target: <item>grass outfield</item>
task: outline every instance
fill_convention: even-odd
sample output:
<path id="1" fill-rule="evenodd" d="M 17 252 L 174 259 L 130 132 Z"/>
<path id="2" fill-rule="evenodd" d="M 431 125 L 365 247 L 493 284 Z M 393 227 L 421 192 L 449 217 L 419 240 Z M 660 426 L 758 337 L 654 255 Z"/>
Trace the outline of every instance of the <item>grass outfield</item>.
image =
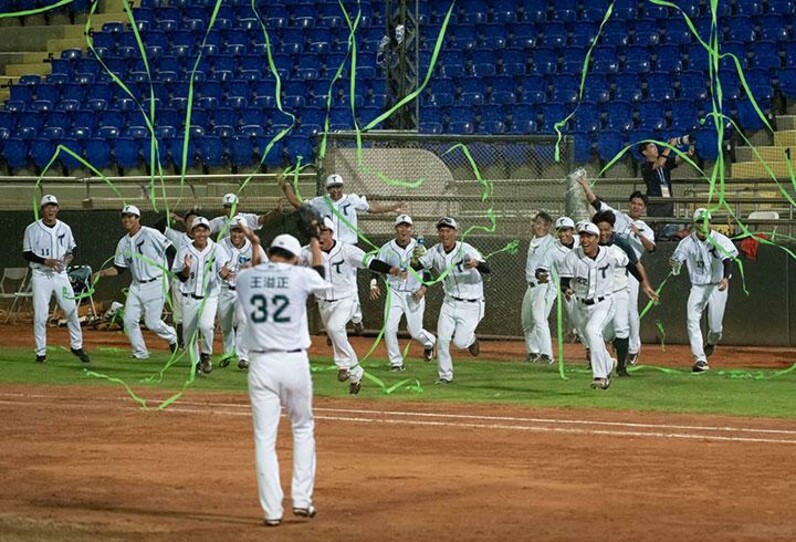
<path id="1" fill-rule="evenodd" d="M 411 359 L 405 373 L 391 373 L 385 360 L 365 361 L 364 366 L 370 377 L 364 383 L 359 397 L 404 401 L 430 401 L 516 404 L 536 407 L 589 408 L 790 418 L 796 418 L 796 371 L 780 374 L 773 370 L 756 370 L 748 373 L 716 371 L 695 375 L 685 370 L 659 369 L 643 366 L 636 368 L 630 378 L 615 380 L 608 391 L 590 389 L 591 373 L 582 365 L 572 365 L 567 370 L 568 381 L 561 380 L 556 366 L 534 366 L 518 363 L 463 360 L 454 362 L 455 382 L 447 386 L 435 386 L 436 364 Z M 185 356 L 163 373 L 160 383 L 142 383 L 146 378 L 159 373 L 168 363 L 168 355 L 155 353 L 145 362 L 131 360 L 128 352 L 113 348 L 99 348 L 91 352 L 93 362 L 90 370 L 123 381 L 142 397 L 158 401 L 183 386 L 190 372 Z M 121 384 L 88 375 L 77 359 L 64 349 L 51 346 L 46 365 L 34 364 L 30 350 L 6 348 L 0 350 L 0 383 L 62 385 L 116 385 L 125 394 Z M 246 393 L 246 375 L 233 364 L 222 370 L 215 361 L 211 376 L 197 378 L 188 389 Z M 329 358 L 316 358 L 312 363 L 316 397 L 347 397 L 347 385 L 336 381 L 336 372 Z"/>

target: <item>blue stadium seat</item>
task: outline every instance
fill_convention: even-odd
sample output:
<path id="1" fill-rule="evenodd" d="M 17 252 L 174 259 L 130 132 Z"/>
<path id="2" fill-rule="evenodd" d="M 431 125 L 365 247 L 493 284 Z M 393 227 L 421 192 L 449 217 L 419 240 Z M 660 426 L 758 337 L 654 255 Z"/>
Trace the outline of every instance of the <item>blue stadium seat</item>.
<path id="1" fill-rule="evenodd" d="M 616 101 L 611 103 L 611 105 L 607 110 L 607 121 L 606 125 L 608 129 L 616 131 L 628 132 L 634 128 L 633 110 L 630 103 Z"/>
<path id="2" fill-rule="evenodd" d="M 541 112 L 542 112 L 543 121 L 540 128 L 543 133 L 555 133 L 554 125 L 566 118 L 570 111 L 565 106 L 555 103 L 549 103 L 542 106 Z M 565 127 L 559 128 L 563 131 Z"/>
<path id="3" fill-rule="evenodd" d="M 769 42 L 759 41 L 749 46 L 752 54 L 751 61 L 751 68 L 776 70 L 780 69 L 781 63 L 778 49 L 774 42 Z"/>
<path id="4" fill-rule="evenodd" d="M 28 164 L 29 150 L 29 145 L 27 141 L 19 137 L 9 137 L 6 141 L 3 150 L 3 156 L 8 167 L 13 170 L 24 167 Z"/>
<path id="5" fill-rule="evenodd" d="M 240 135 L 232 138 L 229 143 L 229 155 L 232 166 L 237 168 L 244 167 L 249 167 L 254 164 L 254 147 L 251 137 Z"/>
<path id="6" fill-rule="evenodd" d="M 624 49 L 625 59 L 623 71 L 634 73 L 649 73 L 651 65 L 649 51 L 646 47 L 633 46 L 629 46 Z"/>
<path id="7" fill-rule="evenodd" d="M 636 22 L 634 31 L 633 42 L 635 45 L 646 46 L 656 46 L 660 44 L 661 40 L 661 32 L 656 21 L 651 21 L 641 20 Z"/>
<path id="8" fill-rule="evenodd" d="M 592 154 L 592 144 L 588 133 L 577 130 L 571 134 L 574 138 L 574 163 L 580 165 L 586 164 L 591 160 Z"/>
<path id="9" fill-rule="evenodd" d="M 539 38 L 539 32 L 533 24 L 527 23 L 521 23 L 514 26 L 514 30 L 510 36 L 510 46 L 525 49 L 533 49 L 536 45 Z"/>
<path id="10" fill-rule="evenodd" d="M 789 42 L 789 33 L 787 20 L 780 16 L 769 15 L 760 19 L 760 36 L 762 40 L 777 42 Z"/>
<path id="11" fill-rule="evenodd" d="M 796 11 L 796 3 L 792 0 L 768 0 L 768 15 L 785 16 L 792 16 Z"/>
<path id="12" fill-rule="evenodd" d="M 508 39 L 508 32 L 502 24 L 490 24 L 482 26 L 482 35 L 481 46 L 493 50 L 502 49 L 506 47 Z"/>
<path id="13" fill-rule="evenodd" d="M 496 0 L 493 4 L 493 20 L 502 23 L 512 23 L 516 22 L 518 18 L 517 5 L 513 0 Z"/>
<path id="14" fill-rule="evenodd" d="M 521 9 L 522 13 L 522 20 L 529 22 L 537 22 L 541 23 L 547 21 L 548 9 L 546 3 L 533 0 L 520 0 L 517 4 Z"/>
<path id="15" fill-rule="evenodd" d="M 544 37 L 544 46 L 550 48 L 560 48 L 566 46 L 568 38 L 568 32 L 564 23 L 558 22 L 549 22 L 543 27 Z"/>
<path id="16" fill-rule="evenodd" d="M 32 140 L 30 146 L 30 157 L 33 163 L 37 168 L 42 169 L 46 167 L 50 162 L 55 154 L 57 142 L 49 137 L 37 137 Z M 59 136 L 63 136 L 62 130 Z"/>
<path id="17" fill-rule="evenodd" d="M 640 130 L 656 131 L 656 132 L 666 128 L 666 122 L 663 104 L 656 102 L 647 101 L 639 105 L 639 122 L 638 126 Z"/>
<path id="18" fill-rule="evenodd" d="M 732 22 L 729 27 L 726 36 L 728 41 L 735 41 L 743 43 L 750 43 L 754 41 L 756 37 L 755 21 L 750 17 L 738 15 L 732 18 Z"/>
<path id="19" fill-rule="evenodd" d="M 572 47 L 584 48 L 590 46 L 596 37 L 599 29 L 597 25 L 591 22 L 585 21 L 581 21 L 573 26 L 573 32 L 569 44 Z"/>
<path id="20" fill-rule="evenodd" d="M 596 147 L 598 152 L 599 158 L 606 163 L 610 161 L 624 149 L 625 141 L 623 134 L 619 131 L 605 130 L 598 134 Z"/>

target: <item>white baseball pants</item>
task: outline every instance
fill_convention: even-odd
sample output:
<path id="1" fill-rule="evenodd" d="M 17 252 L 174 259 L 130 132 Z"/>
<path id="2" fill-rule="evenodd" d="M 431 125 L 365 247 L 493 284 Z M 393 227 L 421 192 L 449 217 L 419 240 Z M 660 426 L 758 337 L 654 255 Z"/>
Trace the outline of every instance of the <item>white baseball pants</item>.
<path id="1" fill-rule="evenodd" d="M 361 323 L 363 320 L 363 315 L 359 296 L 359 292 L 357 288 L 354 295 L 355 304 L 353 312 L 350 321 L 355 324 Z"/>
<path id="2" fill-rule="evenodd" d="M 548 320 L 555 298 L 549 295 L 550 283 L 540 284 L 534 283 L 534 286 L 528 285 L 523 300 L 521 310 L 521 321 L 525 338 L 527 353 L 542 354 L 552 358 L 552 339 Z"/>
<path id="3" fill-rule="evenodd" d="M 293 471 L 291 491 L 293 507 L 306 508 L 312 503 L 315 474 L 315 455 L 314 422 L 312 410 L 312 397 L 313 389 L 308 357 L 305 351 L 293 353 L 282 352 L 262 353 L 252 353 L 248 379 L 249 391 L 252 407 L 255 448 L 255 460 L 260 503 L 266 520 L 282 519 L 283 513 L 283 499 L 276 445 L 282 405 L 286 410 L 291 421 L 293 440 Z"/>
<path id="4" fill-rule="evenodd" d="M 728 288 L 722 292 L 718 290 L 717 284 L 710 284 L 706 285 L 692 285 L 687 305 L 687 326 L 692 353 L 696 361 L 706 361 L 702 332 L 700 324 L 702 313 L 707 310 L 707 317 L 709 334 L 707 342 L 711 344 L 717 344 L 721 341 L 723 328 L 723 318 L 728 297 Z"/>
<path id="5" fill-rule="evenodd" d="M 439 379 L 453 380 L 453 365 L 450 351 L 451 341 L 459 349 L 465 349 L 472 345 L 476 339 L 475 330 L 484 315 L 485 304 L 483 300 L 471 302 L 454 300 L 449 296 L 445 296 L 439 315 L 437 331 L 438 335 L 438 369 Z"/>
<path id="6" fill-rule="evenodd" d="M 637 279 L 631 275 L 628 276 L 629 299 L 628 303 L 629 309 L 629 354 L 638 354 L 641 348 L 640 329 L 640 314 L 638 306 L 640 285 Z"/>
<path id="7" fill-rule="evenodd" d="M 351 297 L 332 301 L 318 300 L 319 311 L 328 336 L 332 342 L 334 363 L 340 369 L 349 369 L 350 377 L 353 382 L 361 381 L 364 372 L 363 368 L 358 364 L 358 357 L 347 337 L 346 326 L 347 322 L 352 319 L 355 311 L 355 298 Z"/>
<path id="8" fill-rule="evenodd" d="M 391 366 L 403 366 L 403 359 L 397 335 L 401 317 L 406 315 L 407 330 L 412 338 L 425 347 L 433 346 L 436 342 L 435 336 L 423 328 L 423 319 L 425 307 L 425 297 L 417 303 L 412 297 L 412 293 L 389 290 L 389 305 L 387 312 L 384 338 Z"/>
<path id="9" fill-rule="evenodd" d="M 171 281 L 171 291 L 170 289 L 171 300 L 172 320 L 175 325 L 182 324 L 183 320 L 182 302 L 183 298 L 180 288 L 181 281 L 174 277 Z"/>
<path id="10" fill-rule="evenodd" d="M 608 297 L 592 305 L 587 305 L 579 301 L 577 302 L 585 338 L 586 346 L 590 349 L 591 361 L 591 366 L 594 378 L 605 378 L 609 376 L 612 370 L 612 360 L 606 348 L 603 332 L 614 316 L 614 302 L 612 297 Z"/>
<path id="11" fill-rule="evenodd" d="M 218 303 L 218 293 L 201 299 L 183 295 L 183 323 L 184 337 L 191 361 L 198 360 L 200 351 L 198 335 L 201 335 L 201 353 L 211 355 L 212 351 L 214 332 L 214 324 Z"/>
<path id="12" fill-rule="evenodd" d="M 614 312 L 613 317 L 607 324 L 604 334 L 605 340 L 611 342 L 615 339 L 624 339 L 628 338 L 630 333 L 629 312 L 629 290 L 626 288 L 619 291 L 615 291 L 612 295 L 614 307 Z"/>
<path id="13" fill-rule="evenodd" d="M 129 289 L 124 310 L 124 329 L 131 343 L 133 355 L 136 359 L 148 359 L 149 355 L 139 323 L 143 314 L 145 323 L 148 328 L 170 344 L 175 343 L 177 339 L 175 329 L 165 323 L 162 319 L 162 313 L 167 293 L 164 289 L 165 283 L 161 280 L 157 280 L 147 283 L 141 283 L 133 282 Z"/>
<path id="14" fill-rule="evenodd" d="M 223 287 L 219 296 L 218 315 L 223 336 L 223 341 L 224 349 L 223 353 L 224 357 L 230 357 L 234 355 L 239 359 L 248 360 L 248 352 L 243 346 L 242 342 L 237 338 L 241 337 L 246 324 L 246 319 L 239 317 L 237 309 L 237 302 L 236 291 Z"/>
<path id="15" fill-rule="evenodd" d="M 36 356 L 46 356 L 46 325 L 49 315 L 50 300 L 54 295 L 59 306 L 66 316 L 70 337 L 70 345 L 72 349 L 82 349 L 82 334 L 74 298 L 74 293 L 66 272 L 50 272 L 33 269 L 31 283 L 34 311 L 34 331 L 36 351 Z"/>

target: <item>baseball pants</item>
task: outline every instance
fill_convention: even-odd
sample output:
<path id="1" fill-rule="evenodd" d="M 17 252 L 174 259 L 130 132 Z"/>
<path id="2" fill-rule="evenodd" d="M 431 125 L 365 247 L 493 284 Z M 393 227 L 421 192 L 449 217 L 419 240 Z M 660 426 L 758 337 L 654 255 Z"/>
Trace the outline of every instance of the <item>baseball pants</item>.
<path id="1" fill-rule="evenodd" d="M 358 357 L 347 337 L 346 326 L 347 322 L 352 319 L 355 309 L 355 298 L 351 297 L 332 301 L 318 300 L 319 311 L 328 336 L 332 340 L 334 362 L 338 369 L 349 369 L 350 377 L 353 382 L 361 381 L 364 372 L 363 368 L 358 364 Z"/>
<path id="2" fill-rule="evenodd" d="M 359 295 L 358 288 L 354 295 L 355 304 L 353 313 L 350 321 L 355 324 L 360 324 L 363 320 L 363 315 Z"/>
<path id="3" fill-rule="evenodd" d="M 391 366 L 399 367 L 403 365 L 403 359 L 398 340 L 397 334 L 401 318 L 405 315 L 408 332 L 413 339 L 425 347 L 433 346 L 436 342 L 435 336 L 423 328 L 423 319 L 425 307 L 425 297 L 418 302 L 413 299 L 411 292 L 390 290 L 389 303 L 384 334 L 384 338 Z"/>
<path id="4" fill-rule="evenodd" d="M 241 337 L 246 324 L 246 319 L 238 317 L 236 291 L 223 287 L 219 296 L 218 315 L 222 332 L 224 349 L 223 353 L 224 357 L 228 357 L 237 356 L 238 359 L 248 360 L 248 354 L 238 337 Z"/>
<path id="5" fill-rule="evenodd" d="M 628 303 L 629 311 L 629 354 L 633 355 L 639 353 L 641 348 L 640 329 L 640 315 L 638 307 L 639 294 L 640 284 L 636 278 L 631 275 L 628 276 L 629 299 Z"/>
<path id="6" fill-rule="evenodd" d="M 594 378 L 606 378 L 611 374 L 613 362 L 606 348 L 603 334 L 606 327 L 614 316 L 614 302 L 611 296 L 593 305 L 587 305 L 579 301 L 578 306 L 586 343 L 591 353 L 591 366 Z"/>
<path id="7" fill-rule="evenodd" d="M 453 379 L 453 365 L 450 350 L 451 340 L 458 349 L 466 349 L 476 341 L 475 329 L 484 316 L 485 302 L 481 300 L 471 302 L 454 300 L 450 296 L 445 296 L 439 315 L 437 331 L 438 335 L 437 341 L 438 349 L 438 370 L 439 378 L 449 381 Z"/>
<path id="8" fill-rule="evenodd" d="M 291 421 L 293 440 L 293 470 L 291 492 L 293 507 L 306 508 L 312 503 L 315 474 L 315 455 L 314 422 L 312 410 L 312 396 L 313 390 L 308 357 L 305 351 L 292 353 L 282 352 L 252 353 L 248 379 L 249 392 L 252 408 L 255 448 L 255 462 L 260 503 L 266 520 L 281 519 L 283 515 L 283 498 L 276 444 L 282 406 L 284 406 Z"/>
<path id="9" fill-rule="evenodd" d="M 199 353 L 211 355 L 214 335 L 214 323 L 217 310 L 219 295 L 215 294 L 201 299 L 183 295 L 183 317 L 184 335 L 186 342 L 186 346 L 192 362 L 199 359 Z M 198 335 L 201 335 L 201 348 L 200 348 Z"/>
<path id="10" fill-rule="evenodd" d="M 614 309 L 613 317 L 607 324 L 604 334 L 605 340 L 611 342 L 615 339 L 627 339 L 630 333 L 629 314 L 629 290 L 626 288 L 622 290 L 616 291 L 612 294 Z"/>
<path id="11" fill-rule="evenodd" d="M 46 325 L 49 314 L 50 301 L 53 296 L 66 317 L 70 338 L 70 345 L 72 349 L 82 349 L 82 334 L 74 298 L 74 292 L 66 272 L 48 272 L 35 269 L 32 272 L 31 285 L 33 297 L 34 315 L 34 331 L 36 351 L 36 356 L 46 356 Z"/>
<path id="12" fill-rule="evenodd" d="M 552 358 L 552 339 L 548 320 L 555 298 L 549 295 L 550 284 L 529 283 L 524 296 L 521 309 L 521 321 L 525 338 L 527 354 L 542 354 Z"/>
<path id="13" fill-rule="evenodd" d="M 723 328 L 722 322 L 728 297 L 728 289 L 721 291 L 717 289 L 718 284 L 709 284 L 705 285 L 692 285 L 687 305 L 687 326 L 692 353 L 696 361 L 706 361 L 704 350 L 703 337 L 700 324 L 702 313 L 707 310 L 708 332 L 707 342 L 711 344 L 717 344 L 721 341 Z"/>
<path id="14" fill-rule="evenodd" d="M 145 326 L 170 344 L 176 343 L 177 338 L 175 329 L 165 323 L 162 319 L 162 313 L 167 293 L 163 290 L 164 284 L 160 279 L 147 283 L 141 283 L 133 282 L 130 286 L 124 309 L 124 329 L 131 343 L 133 355 L 136 359 L 148 359 L 149 355 L 140 326 L 140 321 L 143 313 Z"/>
<path id="15" fill-rule="evenodd" d="M 171 289 L 170 291 L 171 299 L 172 319 L 175 326 L 183 323 L 183 319 L 182 303 L 183 297 L 180 288 L 181 281 L 175 278 L 171 280 Z"/>

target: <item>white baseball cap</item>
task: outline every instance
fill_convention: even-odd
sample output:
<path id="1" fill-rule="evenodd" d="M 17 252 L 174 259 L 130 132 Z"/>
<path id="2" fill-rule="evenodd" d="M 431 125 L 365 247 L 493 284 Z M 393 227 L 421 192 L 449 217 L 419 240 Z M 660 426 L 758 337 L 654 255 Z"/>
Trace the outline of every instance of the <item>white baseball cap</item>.
<path id="1" fill-rule="evenodd" d="M 206 227 L 209 231 L 210 227 L 210 224 L 207 218 L 199 216 L 193 220 L 191 227 L 192 231 L 196 229 L 201 226 Z"/>
<path id="2" fill-rule="evenodd" d="M 326 188 L 337 185 L 342 185 L 344 184 L 342 176 L 338 174 L 332 174 L 327 177 L 325 183 Z"/>
<path id="3" fill-rule="evenodd" d="M 50 204 L 59 205 L 57 198 L 53 195 L 44 195 L 41 200 L 40 207 L 43 207 Z"/>
<path id="4" fill-rule="evenodd" d="M 237 204 L 238 200 L 238 197 L 233 193 L 228 193 L 223 196 L 222 200 L 223 206 L 227 207 L 231 207 L 236 204 Z"/>
<path id="5" fill-rule="evenodd" d="M 241 215 L 235 215 L 230 221 L 229 225 L 229 229 L 243 229 L 247 224 L 246 219 Z"/>
<path id="6" fill-rule="evenodd" d="M 322 227 L 321 229 L 326 230 L 330 230 L 333 234 L 336 233 L 336 229 L 333 221 L 328 217 L 324 217 Z"/>
<path id="7" fill-rule="evenodd" d="M 450 217 L 442 217 L 437 223 L 435 228 L 439 229 L 442 227 L 448 227 L 458 231 L 459 228 L 458 224 L 456 220 Z"/>
<path id="8" fill-rule="evenodd" d="M 712 218 L 710 213 L 707 209 L 703 208 L 699 208 L 694 211 L 693 218 L 693 222 L 701 222 L 704 220 L 711 221 Z"/>
<path id="9" fill-rule="evenodd" d="M 289 234 L 280 234 L 274 238 L 270 246 L 271 249 L 275 248 L 279 248 L 288 252 L 295 256 L 299 255 L 301 251 L 301 247 L 299 241 L 293 236 Z"/>
<path id="10" fill-rule="evenodd" d="M 555 225 L 555 229 L 575 228 L 575 223 L 570 217 L 562 216 L 556 220 Z"/>
<path id="11" fill-rule="evenodd" d="M 136 206 L 132 205 L 127 205 L 125 206 L 124 206 L 121 212 L 121 216 L 128 215 L 133 215 L 140 218 L 141 214 L 139 209 Z"/>
<path id="12" fill-rule="evenodd" d="M 409 215 L 405 214 L 401 214 L 396 217 L 394 225 L 397 226 L 401 224 L 407 224 L 411 226 L 413 223 L 412 219 Z"/>
<path id="13" fill-rule="evenodd" d="M 600 231 L 596 224 L 587 221 L 583 221 L 578 223 L 577 232 L 580 234 L 585 233 L 595 235 L 599 237 Z"/>

